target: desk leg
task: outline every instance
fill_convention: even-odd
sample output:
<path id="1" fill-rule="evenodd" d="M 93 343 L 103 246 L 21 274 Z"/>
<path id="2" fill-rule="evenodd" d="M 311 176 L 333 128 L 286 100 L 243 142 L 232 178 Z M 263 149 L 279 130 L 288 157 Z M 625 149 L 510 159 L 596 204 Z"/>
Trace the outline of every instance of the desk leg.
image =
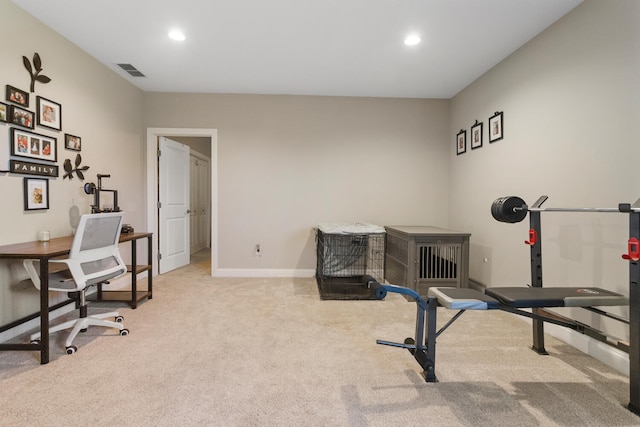
<path id="1" fill-rule="evenodd" d="M 48 286 L 49 269 L 48 266 L 48 259 L 40 259 L 40 276 L 41 280 L 40 295 L 40 323 L 41 337 L 40 342 L 41 360 L 41 364 L 45 364 L 49 363 L 49 309 Z"/>
<path id="2" fill-rule="evenodd" d="M 132 309 L 137 309 L 137 244 L 137 240 L 133 239 L 135 240 L 131 240 L 131 263 L 132 269 L 131 286 L 132 290 L 131 297 L 131 305 Z"/>
<path id="3" fill-rule="evenodd" d="M 152 265 L 153 267 L 152 238 L 151 234 L 147 239 L 148 247 L 147 249 L 149 270 L 147 272 L 148 299 L 152 299 L 152 282 L 153 270 Z"/>

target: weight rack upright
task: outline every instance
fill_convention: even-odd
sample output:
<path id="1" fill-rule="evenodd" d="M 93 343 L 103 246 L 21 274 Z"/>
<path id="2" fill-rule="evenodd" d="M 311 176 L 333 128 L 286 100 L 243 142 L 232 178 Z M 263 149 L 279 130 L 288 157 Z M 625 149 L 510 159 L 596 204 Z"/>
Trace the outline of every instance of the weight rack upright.
<path id="1" fill-rule="evenodd" d="M 623 322 L 629 324 L 629 343 L 611 343 L 607 341 L 605 336 L 590 330 L 589 325 L 584 325 L 584 333 L 591 337 L 599 340 L 622 350 L 629 354 L 630 373 L 629 377 L 630 387 L 629 402 L 626 408 L 640 416 L 640 198 L 632 205 L 625 203 L 619 204 L 617 208 L 543 208 L 542 204 L 547 200 L 549 196 L 541 196 L 531 207 L 527 206 L 522 199 L 515 197 L 505 197 L 498 199 L 492 204 L 491 211 L 495 219 L 502 222 L 513 223 L 522 221 L 528 213 L 530 221 L 529 240 L 524 242 L 530 246 L 531 270 L 531 287 L 543 287 L 542 264 L 541 229 L 541 212 L 549 211 L 556 212 L 616 212 L 629 214 L 629 229 L 628 252 L 622 255 L 623 259 L 629 261 L 629 320 L 592 308 L 592 311 Z M 547 354 L 544 345 L 544 320 L 534 319 L 532 324 L 533 342 L 532 349 L 541 354 Z M 545 309 L 533 308 L 533 313 L 539 313 Z"/>
<path id="2" fill-rule="evenodd" d="M 640 249 L 637 244 L 640 238 L 640 203 L 636 202 L 630 212 L 629 228 L 630 232 L 630 236 L 628 246 L 629 251 L 628 255 L 629 265 L 629 319 L 630 341 L 629 351 L 630 369 L 630 393 L 628 409 L 640 416 L 640 287 L 640 265 L 639 261 Z"/>

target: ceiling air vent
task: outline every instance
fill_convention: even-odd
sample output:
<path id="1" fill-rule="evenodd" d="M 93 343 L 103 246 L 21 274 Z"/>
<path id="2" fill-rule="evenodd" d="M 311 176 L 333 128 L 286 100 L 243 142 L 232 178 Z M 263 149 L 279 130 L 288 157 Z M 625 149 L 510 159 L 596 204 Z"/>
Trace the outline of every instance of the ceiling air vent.
<path id="1" fill-rule="evenodd" d="M 133 65 L 129 64 L 116 64 L 125 71 L 132 76 L 137 77 L 145 77 L 143 73 L 136 69 Z"/>

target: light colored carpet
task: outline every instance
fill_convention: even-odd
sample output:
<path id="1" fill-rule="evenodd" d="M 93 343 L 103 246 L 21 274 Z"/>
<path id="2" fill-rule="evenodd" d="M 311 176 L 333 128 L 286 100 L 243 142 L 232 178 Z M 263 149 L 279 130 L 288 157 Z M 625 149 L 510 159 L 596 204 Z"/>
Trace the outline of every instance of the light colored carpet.
<path id="1" fill-rule="evenodd" d="M 420 375 L 421 369 L 407 350 L 377 345 L 375 339 L 398 341 L 413 335 L 415 305 L 394 294 L 385 301 L 320 301 L 315 279 L 271 279 L 210 278 L 206 261 L 154 278 L 154 299 L 142 303 L 136 310 L 114 303 L 124 317 L 131 335 L 123 337 L 100 328 L 90 330 L 75 340 L 80 350 L 73 356 L 64 355 L 64 332 L 52 335 L 52 363 L 40 366 L 38 352 L 0 352 L 0 426 L 118 425 L 129 426 L 209 425 L 214 426 L 537 426 L 640 426 L 640 418 L 623 408 L 628 402 L 628 378 L 553 338 L 547 337 L 548 356 L 540 356 L 531 351 L 531 331 L 527 322 L 503 312 L 467 312 L 438 340 L 437 371 L 440 382 L 426 384 Z M 442 309 L 439 321 L 444 322 L 453 313 Z"/>

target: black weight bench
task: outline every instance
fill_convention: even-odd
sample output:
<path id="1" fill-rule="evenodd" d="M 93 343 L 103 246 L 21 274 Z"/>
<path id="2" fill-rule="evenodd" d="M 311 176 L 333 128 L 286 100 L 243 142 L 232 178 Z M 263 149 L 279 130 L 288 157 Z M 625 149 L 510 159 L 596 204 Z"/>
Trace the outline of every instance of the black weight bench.
<path id="1" fill-rule="evenodd" d="M 417 306 L 415 337 L 405 339 L 404 343 L 377 340 L 377 344 L 388 345 L 408 349 L 423 369 L 426 382 L 438 382 L 435 371 L 436 347 L 436 339 L 442 333 L 467 310 L 501 310 L 543 321 L 560 325 L 590 336 L 604 342 L 613 342 L 614 340 L 589 326 L 553 313 L 544 311 L 544 308 L 565 307 L 580 307 L 591 309 L 596 306 L 615 306 L 628 305 L 628 298 L 623 295 L 600 288 L 590 287 L 569 287 L 553 288 L 531 287 L 509 287 L 487 288 L 484 293 L 473 289 L 465 288 L 433 287 L 428 289 L 428 296 L 425 300 L 414 290 L 400 286 L 381 284 L 370 277 L 365 276 L 364 281 L 368 287 L 374 289 L 377 297 L 383 299 L 388 292 L 397 293 L 415 301 Z M 438 306 L 458 311 L 439 331 L 436 328 Z M 597 309 L 592 309 L 600 314 L 607 314 Z"/>

